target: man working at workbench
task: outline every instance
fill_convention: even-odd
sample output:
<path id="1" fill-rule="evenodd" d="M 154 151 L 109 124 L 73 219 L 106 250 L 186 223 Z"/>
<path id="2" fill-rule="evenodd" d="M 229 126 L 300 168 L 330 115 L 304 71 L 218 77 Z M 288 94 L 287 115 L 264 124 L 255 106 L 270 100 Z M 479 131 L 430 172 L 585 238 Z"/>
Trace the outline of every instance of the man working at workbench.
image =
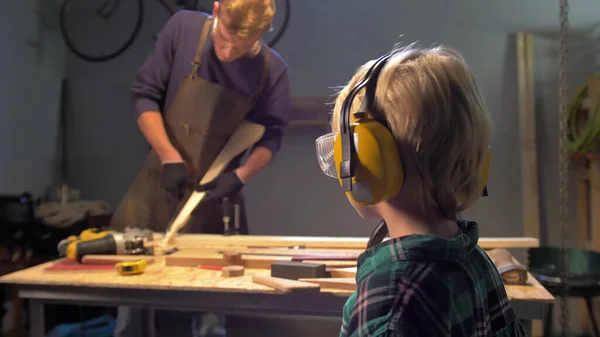
<path id="1" fill-rule="evenodd" d="M 509 303 L 503 282 L 496 267 L 484 251 L 478 245 L 478 224 L 460 218 L 460 213 L 472 206 L 480 197 L 487 181 L 491 135 L 491 119 L 483 98 L 471 72 L 458 54 L 444 48 L 420 49 L 410 45 L 361 66 L 337 98 L 331 124 L 333 132 L 317 139 L 317 149 L 320 166 L 327 175 L 338 179 L 351 204 L 362 217 L 384 219 L 391 239 L 374 245 L 361 254 L 358 260 L 357 290 L 348 300 L 343 310 L 343 320 L 340 337 L 393 337 L 468 336 L 525 337 L 525 332 Z"/>
<path id="2" fill-rule="evenodd" d="M 236 126 L 244 119 L 265 125 L 266 129 L 263 137 L 253 148 L 246 162 L 240 166 L 241 156 L 233 160 L 228 169 L 210 184 L 208 195 L 197 209 L 183 231 L 199 233 L 223 233 L 221 198 L 226 197 L 241 204 L 240 227 L 241 234 L 249 232 L 239 192 L 246 183 L 269 164 L 280 147 L 284 127 L 288 123 L 290 107 L 290 92 L 287 66 L 278 54 L 259 40 L 270 27 L 275 11 L 273 0 L 223 0 L 214 4 L 212 16 L 201 12 L 181 11 L 171 17 L 159 35 L 153 50 L 139 71 L 132 89 L 138 126 L 153 149 L 111 220 L 111 227 L 119 229 L 129 226 L 146 227 L 156 231 L 164 231 L 177 205 L 184 199 L 192 184 L 198 183 Z"/>
<path id="3" fill-rule="evenodd" d="M 280 147 L 284 128 L 288 123 L 290 107 L 290 92 L 287 65 L 275 51 L 262 43 L 261 36 L 271 28 L 275 10 L 274 0 L 223 0 L 214 2 L 212 16 L 206 13 L 181 11 L 172 16 L 161 31 L 152 52 L 138 72 L 132 90 L 138 126 L 153 149 L 111 220 L 111 228 L 122 229 L 128 226 L 148 228 L 160 232 L 165 231 L 170 219 L 195 185 L 199 182 L 237 125 L 244 119 L 266 126 L 264 135 L 252 149 L 246 162 L 240 166 L 242 154 L 233 160 L 226 170 L 211 183 L 196 188 L 209 191 L 206 197 L 193 213 L 183 231 L 197 233 L 224 234 L 222 198 L 240 206 L 239 218 L 233 220 L 239 224 L 239 234 L 248 234 L 248 227 L 240 191 L 245 184 L 270 163 Z M 122 308 L 119 321 L 127 321 L 128 312 Z M 117 331 L 117 335 L 131 334 Z"/>

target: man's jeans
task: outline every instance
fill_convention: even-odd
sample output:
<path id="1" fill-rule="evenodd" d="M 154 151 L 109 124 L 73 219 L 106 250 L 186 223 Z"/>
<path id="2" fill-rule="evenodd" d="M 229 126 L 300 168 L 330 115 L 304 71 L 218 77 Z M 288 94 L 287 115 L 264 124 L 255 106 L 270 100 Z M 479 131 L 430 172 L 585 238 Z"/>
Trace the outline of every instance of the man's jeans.
<path id="1" fill-rule="evenodd" d="M 191 337 L 226 337 L 225 322 L 225 316 L 213 313 L 194 313 L 192 317 L 191 328 Z M 118 307 L 116 327 L 114 331 L 114 337 L 148 337 L 142 335 L 142 329 L 144 322 L 142 309 L 127 307 Z"/>

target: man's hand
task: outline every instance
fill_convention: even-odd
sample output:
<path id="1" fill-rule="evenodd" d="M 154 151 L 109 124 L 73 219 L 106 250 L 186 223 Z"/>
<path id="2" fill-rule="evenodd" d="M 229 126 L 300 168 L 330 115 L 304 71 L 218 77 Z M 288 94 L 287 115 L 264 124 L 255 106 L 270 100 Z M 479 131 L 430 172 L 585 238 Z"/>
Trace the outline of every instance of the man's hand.
<path id="1" fill-rule="evenodd" d="M 202 192 L 202 191 L 207 192 L 204 200 L 219 200 L 225 197 L 232 199 L 237 195 L 244 185 L 244 184 L 237 175 L 234 170 L 220 174 L 216 179 L 206 184 L 200 185 L 195 190 Z"/>
<path id="2" fill-rule="evenodd" d="M 169 217 L 173 216 L 173 213 L 176 207 L 184 197 L 187 190 L 192 188 L 192 184 L 190 174 L 188 170 L 183 162 L 176 163 L 165 163 L 162 165 L 162 169 L 160 185 L 167 193 L 168 201 Z"/>

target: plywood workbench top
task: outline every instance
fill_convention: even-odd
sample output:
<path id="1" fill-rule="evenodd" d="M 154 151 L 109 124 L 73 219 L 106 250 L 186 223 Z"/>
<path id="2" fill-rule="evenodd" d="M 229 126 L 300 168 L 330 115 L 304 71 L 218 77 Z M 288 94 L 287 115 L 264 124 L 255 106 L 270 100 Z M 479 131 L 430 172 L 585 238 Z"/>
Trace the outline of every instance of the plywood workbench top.
<path id="1" fill-rule="evenodd" d="M 252 282 L 252 275 L 257 274 L 269 276 L 271 270 L 247 269 L 244 276 L 229 278 L 221 278 L 221 271 L 201 269 L 197 267 L 179 267 L 165 266 L 164 257 L 157 257 L 154 263 L 148 265 L 144 274 L 121 276 L 114 270 L 88 270 L 48 271 L 44 269 L 61 260 L 43 264 L 0 277 L 0 283 L 5 283 L 29 285 L 33 284 L 40 285 L 51 285 L 93 287 L 183 290 L 201 290 L 239 292 L 272 293 L 277 292 L 269 287 L 256 284 Z"/>
<path id="2" fill-rule="evenodd" d="M 50 262 L 10 274 L 0 278 L 0 283 L 7 283 L 11 284 L 86 287 L 129 288 L 146 289 L 181 290 L 193 290 L 264 293 L 276 293 L 274 289 L 252 282 L 252 275 L 256 274 L 269 276 L 270 270 L 248 269 L 243 277 L 221 278 L 221 271 L 206 270 L 195 267 L 164 267 L 164 257 L 159 257 L 154 263 L 149 265 L 144 273 L 140 275 L 120 276 L 114 270 L 58 271 L 46 271 L 45 268 L 56 262 Z M 555 298 L 530 275 L 528 285 L 522 286 L 505 286 L 510 300 L 541 302 L 553 302 Z M 345 296 L 349 295 L 352 291 L 323 289 L 322 292 L 333 293 Z"/>

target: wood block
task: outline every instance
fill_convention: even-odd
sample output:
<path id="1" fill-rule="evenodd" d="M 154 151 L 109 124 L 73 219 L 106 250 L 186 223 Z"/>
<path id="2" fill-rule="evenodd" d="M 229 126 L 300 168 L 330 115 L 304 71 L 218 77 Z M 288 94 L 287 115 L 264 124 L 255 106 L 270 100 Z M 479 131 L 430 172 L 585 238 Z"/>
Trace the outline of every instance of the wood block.
<path id="1" fill-rule="evenodd" d="M 325 264 L 318 264 L 298 262 L 276 262 L 271 265 L 271 276 L 274 277 L 296 280 L 300 278 L 323 278 L 327 277 Z"/>
<path id="2" fill-rule="evenodd" d="M 154 256 L 138 255 L 84 255 L 81 262 L 83 264 L 105 265 L 106 264 L 114 264 L 125 261 L 141 260 L 142 259 L 146 260 L 147 264 L 154 263 Z"/>
<path id="3" fill-rule="evenodd" d="M 227 263 L 227 264 L 232 265 L 242 265 L 242 256 L 240 253 L 231 251 L 224 251 L 223 253 L 223 257 Z"/>
<path id="4" fill-rule="evenodd" d="M 332 268 L 328 269 L 332 278 L 354 278 L 356 277 L 357 269 L 356 267 L 350 267 L 346 268 Z"/>
<path id="5" fill-rule="evenodd" d="M 230 266 L 226 266 L 222 268 L 222 276 L 225 277 L 236 277 L 243 276 L 245 270 L 243 266 L 236 265 L 232 265 Z"/>
<path id="6" fill-rule="evenodd" d="M 321 288 L 331 289 L 346 290 L 353 291 L 357 290 L 357 286 L 356 282 L 354 278 L 311 278 L 313 279 L 307 278 L 302 278 L 297 281 L 312 283 L 320 285 Z"/>
<path id="7" fill-rule="evenodd" d="M 267 286 L 276 289 L 285 293 L 296 292 L 320 292 L 320 287 L 318 284 L 285 279 L 281 278 L 272 277 L 259 275 L 253 275 L 252 280 L 255 283 Z"/>

